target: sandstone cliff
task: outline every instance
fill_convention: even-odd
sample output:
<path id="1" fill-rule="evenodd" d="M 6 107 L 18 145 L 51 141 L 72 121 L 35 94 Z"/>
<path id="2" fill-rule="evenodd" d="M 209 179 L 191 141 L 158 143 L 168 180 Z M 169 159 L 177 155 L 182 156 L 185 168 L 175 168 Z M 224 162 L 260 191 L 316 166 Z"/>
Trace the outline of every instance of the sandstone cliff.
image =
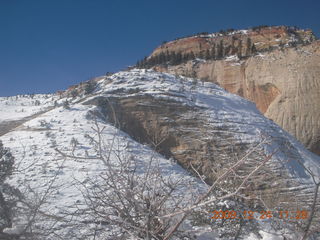
<path id="1" fill-rule="evenodd" d="M 272 158 L 255 176 L 250 183 L 250 192 L 243 193 L 249 196 L 261 196 L 269 208 L 291 209 L 296 201 L 303 204 L 298 207 L 309 206 L 314 192 L 309 175 L 302 166 L 306 166 L 319 175 L 319 157 L 304 149 L 302 145 L 273 122 L 262 115 L 251 102 L 227 92 L 215 85 L 210 83 L 202 84 L 191 79 L 176 77 L 171 75 L 142 70 L 133 70 L 129 72 L 120 72 L 99 83 L 100 90 L 97 95 L 85 101 L 84 104 L 99 106 L 103 114 L 107 117 L 108 121 L 127 133 L 134 139 L 139 142 L 148 144 L 167 158 L 172 158 L 192 172 L 191 165 L 204 175 L 206 182 L 210 184 L 229 167 L 246 154 L 248 150 L 257 145 L 265 136 L 270 138 L 270 142 L 252 152 L 246 163 L 225 181 L 225 186 L 230 192 L 236 186 L 235 176 L 247 176 L 252 169 L 264 160 L 264 152 L 269 152 L 277 149 L 276 153 Z"/>
<path id="2" fill-rule="evenodd" d="M 174 66 L 169 64 L 163 64 L 154 66 L 155 70 L 193 77 L 206 81 L 217 83 L 229 91 L 244 97 L 256 103 L 258 109 L 302 142 L 307 148 L 316 153 L 320 154 L 320 113 L 318 110 L 318 104 L 320 100 L 320 41 L 313 41 L 314 37 L 310 31 L 302 31 L 293 35 L 298 36 L 306 42 L 313 42 L 310 44 L 299 44 L 295 47 L 280 47 L 278 39 L 282 36 L 281 42 L 292 41 L 292 36 L 283 27 L 269 28 L 261 32 L 255 32 L 237 33 L 244 38 L 249 36 L 259 51 L 252 56 L 239 59 L 236 55 L 230 56 L 220 60 L 205 60 L 197 59 L 184 62 Z M 196 37 L 174 41 L 156 49 L 151 56 L 157 55 L 164 48 L 168 48 L 174 51 L 198 51 L 199 38 L 206 42 L 206 38 Z M 279 45 L 271 51 L 258 52 L 267 48 L 276 43 Z M 242 52 L 247 52 L 244 48 Z"/>
<path id="3" fill-rule="evenodd" d="M 155 49 L 147 60 L 148 61 L 165 62 L 165 56 L 169 55 L 173 53 L 181 55 L 182 60 L 186 57 L 192 57 L 220 59 L 229 56 L 236 55 L 241 58 L 250 56 L 258 52 L 270 51 L 274 49 L 281 48 L 292 47 L 301 44 L 308 44 L 314 41 L 316 38 L 311 30 L 303 30 L 292 27 L 279 26 L 277 27 L 259 27 L 247 30 L 230 31 L 211 34 L 200 34 L 190 37 L 183 38 L 166 43 Z"/>
<path id="4" fill-rule="evenodd" d="M 34 193 L 29 190 L 31 186 L 39 192 L 46 190 L 50 181 L 43 181 L 54 176 L 57 180 L 54 185 L 55 190 L 40 211 L 47 214 L 36 220 L 41 227 L 55 225 L 54 233 L 65 239 L 85 237 L 97 234 L 88 222 L 92 221 L 87 212 L 88 207 L 81 190 L 81 186 L 98 187 L 97 175 L 104 171 L 105 166 L 96 154 L 96 133 L 91 126 L 98 120 L 103 137 L 103 147 L 113 164 L 113 159 L 122 159 L 119 153 L 132 157 L 139 165 L 139 172 L 150 167 L 146 165 L 149 159 L 159 159 L 159 167 L 169 178 L 182 180 L 181 169 L 178 163 L 190 171 L 182 174 L 191 177 L 191 173 L 204 179 L 208 186 L 240 159 L 246 159 L 240 166 L 235 166 L 212 193 L 216 196 L 240 189 L 237 195 L 226 203 L 220 202 L 201 211 L 214 237 L 218 231 L 221 235 L 219 239 L 233 239 L 241 233 L 241 237 L 258 231 L 271 229 L 266 221 L 233 219 L 237 221 L 211 222 L 207 212 L 220 207 L 238 211 L 272 209 L 276 212 L 281 209 L 294 211 L 302 209 L 311 211 L 314 202 L 315 215 L 311 223 L 311 232 L 319 230 L 320 204 L 312 175 L 318 180 L 320 173 L 320 157 L 307 151 L 304 147 L 272 121 L 266 118 L 258 111 L 253 103 L 233 94 L 227 92 L 215 84 L 153 71 L 136 69 L 94 79 L 93 89 L 86 83 L 75 86 L 64 92 L 61 99 L 56 95 L 50 97 L 51 110 L 27 119 L 18 118 L 21 125 L 0 137 L 3 142 L 11 149 L 22 171 L 15 171 L 11 181 L 31 197 Z M 6 111 L 12 117 L 23 115 L 34 107 L 32 98 L 28 96 L 19 98 L 0 99 L 2 117 Z M 272 220 L 277 232 L 288 238 L 294 234 L 295 238 L 303 234 L 303 230 L 297 230 L 295 223 L 305 228 L 307 221 L 280 219 L 276 216 Z M 100 239 L 106 239 L 114 225 L 108 226 L 98 231 L 105 231 Z M 27 216 L 25 208 L 21 208 L 16 216 Z M 43 104 L 49 100 L 43 95 L 39 100 Z M 197 181 L 190 189 L 195 190 L 201 184 Z M 241 189 L 239 186 L 243 179 L 248 179 Z M 69 108 L 61 106 L 68 100 Z M 63 162 L 63 166 L 56 164 L 57 160 Z M 14 111 L 23 108 L 23 113 Z M 19 224 L 21 218 L 13 220 Z M 191 223 L 198 229 L 198 223 Z M 79 212 L 82 207 L 87 211 Z M 266 154 L 271 154 L 270 158 L 266 158 Z M 184 190 L 182 198 L 186 198 Z M 197 169 L 199 174 L 192 169 Z"/>

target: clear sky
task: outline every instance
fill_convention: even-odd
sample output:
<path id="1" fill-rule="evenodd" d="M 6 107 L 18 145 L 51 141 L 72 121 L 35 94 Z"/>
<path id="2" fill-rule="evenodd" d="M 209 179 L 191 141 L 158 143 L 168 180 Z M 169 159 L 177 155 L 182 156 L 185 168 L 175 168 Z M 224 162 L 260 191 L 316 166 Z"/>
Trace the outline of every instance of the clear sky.
<path id="1" fill-rule="evenodd" d="M 179 37 L 201 32 L 213 32 L 230 28 L 241 29 L 259 25 L 289 25 L 313 29 L 316 35 L 320 37 L 320 0 L 314 0 L 209 0 L 84 0 L 0 0 L 0 96 L 4 96 L 28 93 L 48 93 L 67 88 L 71 85 L 105 73 L 118 71 L 136 63 L 138 59 L 150 54 L 152 50 L 164 41 L 168 41 Z"/>

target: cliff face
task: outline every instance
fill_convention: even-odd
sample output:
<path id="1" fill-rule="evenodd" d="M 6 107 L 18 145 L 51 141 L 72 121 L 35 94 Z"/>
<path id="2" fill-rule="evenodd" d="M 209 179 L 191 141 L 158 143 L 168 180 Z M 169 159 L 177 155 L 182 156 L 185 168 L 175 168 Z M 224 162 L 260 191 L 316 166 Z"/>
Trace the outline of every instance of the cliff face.
<path id="1" fill-rule="evenodd" d="M 184 168 L 192 170 L 192 166 L 205 176 L 206 182 L 211 183 L 229 167 L 244 156 L 252 146 L 257 146 L 265 136 L 271 139 L 270 143 L 264 143 L 262 148 L 254 150 L 248 159 L 235 175 L 247 176 L 251 170 L 265 159 L 263 153 L 278 149 L 270 161 L 256 175 L 250 184 L 251 194 L 262 197 L 268 206 L 289 209 L 296 201 L 302 203 L 301 207 L 310 205 L 310 200 L 313 194 L 312 185 L 308 184 L 308 176 L 302 166 L 302 162 L 317 172 L 319 164 L 319 157 L 309 152 L 291 136 L 270 120 L 263 117 L 251 102 L 225 91 L 221 88 L 211 83 L 202 83 L 189 79 L 155 72 L 148 70 L 134 70 L 130 72 L 122 72 L 114 75 L 99 84 L 100 92 L 85 102 L 85 104 L 99 106 L 101 112 L 108 116 L 108 120 L 139 142 L 148 144 L 160 153 L 168 158 L 172 158 L 181 164 Z M 232 190 L 235 185 L 235 181 L 227 182 L 225 187 Z"/>
<path id="2" fill-rule="evenodd" d="M 27 196 L 23 199 L 33 200 L 34 193 L 30 188 L 40 193 L 48 190 L 48 185 L 53 186 L 53 190 L 46 199 L 46 203 L 39 208 L 44 215 L 36 219 L 35 224 L 45 230 L 48 225 L 51 240 L 59 234 L 59 239 L 88 239 L 96 234 L 96 228 L 88 223 L 95 221 L 101 226 L 101 221 L 91 217 L 90 208 L 82 191 L 84 185 L 91 189 L 100 189 L 99 184 L 106 182 L 103 173 L 106 166 L 96 154 L 99 137 L 92 126 L 101 129 L 101 139 L 108 163 L 107 167 L 118 164 L 127 156 L 138 164 L 133 166 L 139 173 L 151 167 L 149 161 L 155 161 L 168 179 L 189 182 L 191 172 L 205 180 L 209 185 L 233 166 L 212 192 L 213 196 L 218 196 L 239 190 L 238 194 L 223 205 L 218 203 L 199 210 L 205 213 L 204 218 L 196 216 L 200 221 L 190 223 L 196 229 L 212 229 L 211 234 L 216 239 L 217 228 L 222 239 L 231 239 L 248 236 L 255 232 L 271 230 L 270 226 L 259 220 L 214 222 L 209 220 L 207 226 L 208 213 L 217 207 L 234 211 L 272 209 L 276 212 L 280 209 L 287 211 L 306 210 L 310 212 L 315 202 L 315 213 L 310 232 L 319 230 L 320 208 L 320 196 L 315 196 L 315 187 L 311 174 L 318 180 L 320 175 L 320 157 L 309 152 L 291 136 L 270 120 L 266 118 L 258 111 L 253 103 L 233 94 L 227 92 L 217 85 L 208 82 L 202 83 L 196 80 L 148 70 L 136 69 L 94 79 L 94 88 L 90 94 L 82 94 L 88 91 L 87 84 L 79 84 L 62 93 L 67 97 L 52 95 L 0 98 L 0 117 L 7 122 L 12 120 L 19 121 L 19 126 L 11 126 L 0 138 L 12 151 L 17 162 L 15 171 L 9 183 L 16 184 L 18 189 Z M 283 237 L 294 239 L 304 233 L 293 224 L 305 227 L 308 221 L 279 219 L 276 215 L 273 219 L 278 236 L 279 225 L 282 229 Z M 106 227 L 102 226 L 96 239 L 115 239 L 114 226 Z M 19 216 L 29 216 L 28 208 L 20 208 L 17 212 L 13 227 L 26 222 Z M 198 181 L 188 187 L 193 192 L 204 185 Z M 176 185 L 181 191 L 180 197 L 188 198 L 188 191 Z M 36 99 L 44 109 L 34 106 Z M 189 173 L 180 168 L 177 163 L 188 169 Z M 241 233 L 235 226 L 241 223 Z M 62 107 L 68 99 L 69 107 Z M 75 97 L 71 97 L 75 92 L 79 94 Z M 54 177 L 55 181 L 46 181 Z M 290 237 L 292 231 L 295 237 Z M 66 154 L 73 154 L 69 158 Z M 13 232 L 14 228 L 7 229 Z M 51 228 L 54 223 L 55 229 Z"/>
<path id="3" fill-rule="evenodd" d="M 301 44 L 296 47 L 279 47 L 273 50 L 255 54 L 254 56 L 239 59 L 237 56 L 230 56 L 220 60 L 202 60 L 198 59 L 192 60 L 173 66 L 169 64 L 155 65 L 154 70 L 199 78 L 204 81 L 210 81 L 218 84 L 230 92 L 244 97 L 256 103 L 257 107 L 264 115 L 273 120 L 287 131 L 293 135 L 309 149 L 315 153 L 320 154 L 320 113 L 317 108 L 320 98 L 320 41 L 314 41 L 310 44 L 306 45 Z M 282 36 L 282 42 L 289 41 L 292 33 L 288 34 L 285 28 L 280 27 L 274 29 L 268 28 L 269 33 L 272 37 L 268 38 L 267 30 L 260 32 L 250 32 L 242 35 L 243 38 L 249 36 L 259 50 L 259 46 L 268 46 L 274 43 L 279 42 L 275 36 Z M 195 38 L 176 40 L 166 46 L 175 51 L 196 51 L 200 48 L 195 47 Z M 305 39 L 314 40 L 310 31 L 301 31 L 294 36 L 300 35 L 300 39 Z M 160 47 L 153 52 L 152 56 L 158 53 L 163 47 Z M 194 42 L 188 46 L 188 41 Z M 265 41 L 270 38 L 272 41 Z M 181 46 L 179 46 L 179 41 L 181 41 Z M 262 44 L 257 44 L 260 40 Z"/>
<path id="4" fill-rule="evenodd" d="M 150 57 L 155 57 L 160 55 L 174 52 L 179 53 L 183 56 L 192 52 L 196 56 L 201 56 L 205 57 L 208 53 L 212 55 L 212 50 L 216 58 L 220 58 L 236 54 L 237 55 L 242 57 L 249 56 L 255 52 L 268 51 L 278 47 L 285 47 L 294 46 L 298 44 L 308 44 L 316 39 L 311 30 L 304 30 L 283 26 L 276 27 L 264 27 L 247 30 L 243 30 L 210 34 L 201 34 L 194 36 L 180 39 L 163 44 L 154 50 Z"/>

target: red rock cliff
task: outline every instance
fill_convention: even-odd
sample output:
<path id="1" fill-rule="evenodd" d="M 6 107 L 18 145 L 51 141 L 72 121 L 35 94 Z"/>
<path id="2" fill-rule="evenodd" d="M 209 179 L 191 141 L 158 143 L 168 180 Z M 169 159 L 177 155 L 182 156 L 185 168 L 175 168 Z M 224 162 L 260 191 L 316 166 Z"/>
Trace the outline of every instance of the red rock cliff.
<path id="1" fill-rule="evenodd" d="M 184 62 L 177 65 L 163 64 L 154 66 L 155 70 L 198 78 L 204 81 L 215 82 L 231 92 L 244 97 L 254 102 L 262 113 L 273 120 L 294 136 L 313 152 L 320 154 L 320 113 L 319 109 L 320 95 L 320 41 L 314 41 L 315 38 L 311 30 L 299 30 L 293 31 L 286 27 L 271 27 L 258 30 L 238 31 L 225 36 L 217 34 L 185 38 L 164 44 L 156 49 L 151 56 L 155 56 L 163 51 L 172 51 L 184 53 L 191 51 L 195 53 L 202 51 L 223 39 L 225 44 L 231 43 L 233 37 L 244 40 L 249 37 L 258 51 L 253 55 L 240 59 L 236 56 L 231 56 L 218 60 L 203 60 L 197 59 Z M 242 52 L 247 52 L 245 43 Z M 266 52 L 272 45 L 273 49 Z"/>

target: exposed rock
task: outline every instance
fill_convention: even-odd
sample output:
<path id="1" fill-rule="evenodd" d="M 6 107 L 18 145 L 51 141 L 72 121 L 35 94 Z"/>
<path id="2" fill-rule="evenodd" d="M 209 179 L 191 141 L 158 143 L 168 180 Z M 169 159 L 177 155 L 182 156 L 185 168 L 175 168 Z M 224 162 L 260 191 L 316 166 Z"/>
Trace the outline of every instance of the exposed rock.
<path id="1" fill-rule="evenodd" d="M 267 51 L 280 47 L 285 47 L 294 46 L 298 44 L 308 44 L 316 39 L 311 30 L 305 30 L 282 26 L 276 26 L 272 27 L 265 27 L 229 32 L 209 34 L 202 34 L 189 37 L 183 38 L 163 44 L 154 50 L 150 57 L 154 57 L 158 56 L 162 53 L 173 53 L 171 52 L 180 53 L 182 56 L 191 52 L 196 56 L 205 55 L 207 51 L 214 49 L 217 57 L 224 57 L 233 55 L 237 55 L 243 57 L 252 55 L 256 51 L 260 52 Z M 217 56 L 219 51 L 220 46 L 222 46 L 221 52 L 223 56 Z"/>
<path id="2" fill-rule="evenodd" d="M 253 104 L 239 97 L 224 91 L 220 88 L 210 83 L 201 84 L 188 79 L 180 78 L 176 79 L 169 75 L 157 74 L 151 71 L 146 73 L 141 70 L 116 74 L 100 84 L 102 89 L 98 96 L 92 98 L 85 103 L 99 106 L 109 116 L 109 120 L 136 140 L 148 144 L 167 157 L 171 157 L 178 161 L 184 167 L 191 170 L 191 165 L 206 177 L 206 182 L 211 183 L 229 167 L 245 154 L 248 149 L 258 144 L 262 138 L 259 132 L 271 138 L 270 145 L 266 144 L 252 153 L 245 164 L 236 173 L 245 176 L 257 166 L 265 157 L 265 151 L 269 152 L 273 149 L 279 149 L 272 159 L 257 174 L 255 180 L 250 183 L 250 191 L 246 193 L 250 196 L 259 196 L 263 198 L 268 206 L 272 208 L 292 209 L 292 202 L 299 202 L 303 204 L 298 207 L 310 206 L 313 197 L 314 189 L 308 180 L 308 174 L 303 170 L 302 163 L 309 165 L 314 170 L 319 169 L 319 157 L 307 151 L 292 137 L 270 120 L 263 117 L 255 108 Z M 226 189 L 232 189 L 235 185 L 235 181 L 226 182 Z M 268 85 L 261 87 L 262 91 L 274 87 Z"/>
<path id="3" fill-rule="evenodd" d="M 301 45 L 297 48 L 290 48 L 278 49 L 244 59 L 240 60 L 236 57 L 219 60 L 210 60 L 204 61 L 194 60 L 175 66 L 157 65 L 154 69 L 175 74 L 199 78 L 203 81 L 208 81 L 216 83 L 233 93 L 240 95 L 256 103 L 258 109 L 267 117 L 273 120 L 287 131 L 294 136 L 309 149 L 314 152 L 320 154 L 320 113 L 317 108 L 320 101 L 320 41 L 316 41 L 306 46 Z M 178 45 L 179 40 L 174 44 Z"/>
<path id="4" fill-rule="evenodd" d="M 84 201 L 80 185 L 88 184 L 88 179 L 92 177 L 95 189 L 97 182 L 96 177 L 104 168 L 102 162 L 96 156 L 94 140 L 91 136 L 97 135 L 92 128 L 96 116 L 103 132 L 103 148 L 113 156 L 119 158 L 119 153 L 127 154 L 139 162 L 146 162 L 150 159 L 161 159 L 159 165 L 169 178 L 181 179 L 175 169 L 179 167 L 172 161 L 177 162 L 198 176 L 192 168 L 196 169 L 207 183 L 211 183 L 266 137 L 271 141 L 264 142 L 254 150 L 240 167 L 235 167 L 214 192 L 214 197 L 236 190 L 242 180 L 248 177 L 248 181 L 232 200 L 231 210 L 243 211 L 248 209 L 260 211 L 269 208 L 276 210 L 310 210 L 313 202 L 315 188 L 309 169 L 314 173 L 316 180 L 320 175 L 320 158 L 308 151 L 292 137 L 272 121 L 266 118 L 258 111 L 253 103 L 233 94 L 227 92 L 215 84 L 153 71 L 135 69 L 95 80 L 96 87 L 92 93 L 85 95 L 85 89 L 80 90 L 82 85 L 70 89 L 64 93 L 67 97 L 70 91 L 79 90 L 80 96 L 70 100 L 70 109 L 65 109 L 58 105 L 67 100 L 61 98 L 52 110 L 25 123 L 25 128 L 16 128 L 0 137 L 9 145 L 24 171 L 15 171 L 12 181 L 19 183 L 19 188 L 25 186 L 23 192 L 32 194 L 29 183 L 39 192 L 46 190 L 49 183 L 43 180 L 56 176 L 57 180 L 53 197 L 47 199 L 47 204 L 40 210 L 47 215 L 37 220 L 41 226 L 54 224 L 57 232 L 68 238 L 78 238 L 92 234 L 96 235 L 96 230 L 88 232 L 91 223 L 87 219 L 87 210 L 84 217 L 79 211 Z M 221 232 L 221 239 L 232 239 L 237 235 L 248 236 L 255 231 L 270 229 L 266 221 L 244 221 L 237 219 L 237 223 L 230 221 L 212 223 L 208 221 L 213 230 L 217 226 L 218 230 L 211 233 Z M 289 229 L 293 229 L 293 234 L 301 236 L 302 230 L 294 228 L 292 224 L 275 216 L 272 220 L 285 236 Z M 316 213 L 311 226 L 311 231 L 319 229 L 319 195 L 315 205 Z M 266 83 L 259 86 L 259 92 L 274 91 L 277 99 L 280 95 L 274 85 Z M 166 159 L 139 143 L 149 144 L 155 150 L 173 161 Z M 304 227 L 308 221 L 293 220 L 294 224 Z M 273 150 L 277 150 L 268 162 L 263 162 Z M 248 174 L 262 164 L 261 168 L 251 176 Z M 77 147 L 70 149 L 70 143 L 78 141 Z M 63 215 L 63 222 L 57 223 L 56 217 Z M 56 160 L 63 160 L 64 166 L 56 165 Z M 201 209 L 204 213 L 204 218 L 208 220 L 207 209 Z M 28 216 L 23 209 L 17 216 Z M 146 169 L 148 165 L 139 165 L 139 170 Z M 5 231 L 12 233 L 17 229 L 13 227 Z M 50 124 L 51 129 L 43 128 L 45 123 Z M 255 199 L 262 198 L 266 206 Z M 127 133 L 115 129 L 110 123 Z M 73 155 L 66 159 L 64 153 Z M 29 165 L 35 158 L 36 164 Z M 220 207 L 221 202 L 213 207 Z M 113 143 L 120 144 L 117 148 Z M 106 239 L 105 235 L 98 238 Z M 18 224 L 20 219 L 14 220 Z M 80 225 L 82 230 L 78 231 Z M 104 229 L 109 232 L 109 228 Z"/>

